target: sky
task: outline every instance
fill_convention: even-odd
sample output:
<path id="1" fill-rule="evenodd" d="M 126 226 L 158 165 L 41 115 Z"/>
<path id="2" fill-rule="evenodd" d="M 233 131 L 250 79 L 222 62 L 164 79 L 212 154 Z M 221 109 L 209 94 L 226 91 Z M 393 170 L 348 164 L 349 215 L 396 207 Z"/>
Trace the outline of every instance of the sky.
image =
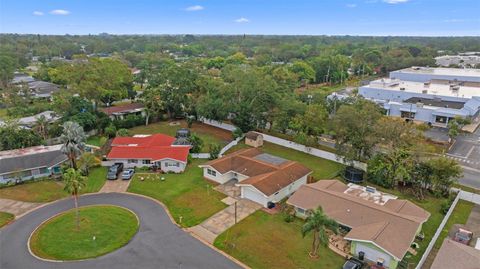
<path id="1" fill-rule="evenodd" d="M 43 34 L 96 34 L 100 33 L 119 34 L 240 34 L 299 35 L 336 35 L 447 36 L 480 36 L 480 0 L 195 0 L 64 0 L 0 0 L 0 33 Z"/>

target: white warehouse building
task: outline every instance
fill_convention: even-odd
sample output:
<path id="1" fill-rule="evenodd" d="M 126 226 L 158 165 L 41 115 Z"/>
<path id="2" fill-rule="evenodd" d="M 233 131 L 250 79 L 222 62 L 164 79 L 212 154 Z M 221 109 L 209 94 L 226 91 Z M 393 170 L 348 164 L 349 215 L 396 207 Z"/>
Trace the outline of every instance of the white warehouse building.
<path id="1" fill-rule="evenodd" d="M 429 82 L 437 80 L 448 81 L 475 82 L 480 83 L 480 69 L 472 69 L 450 68 L 443 68 L 421 67 L 416 67 L 412 67 L 390 72 L 390 79 L 396 79 L 406 81 L 425 82 Z"/>
<path id="2" fill-rule="evenodd" d="M 449 120 L 456 117 L 467 118 L 473 118 L 478 116 L 480 110 L 480 70 L 473 70 L 473 72 L 465 72 L 469 74 L 476 72 L 478 73 L 478 77 L 468 76 L 455 76 L 461 72 L 452 72 L 451 79 L 445 79 L 445 71 L 439 72 L 432 71 L 427 80 L 426 75 L 418 76 L 414 73 L 401 73 L 403 79 L 399 79 L 393 73 L 400 74 L 396 71 L 391 73 L 390 78 L 386 78 L 373 81 L 368 85 L 359 88 L 359 94 L 365 98 L 373 101 L 382 106 L 385 110 L 387 115 L 401 117 L 407 119 L 421 121 L 435 126 L 446 127 Z M 474 82 L 476 77 L 479 82 Z"/>

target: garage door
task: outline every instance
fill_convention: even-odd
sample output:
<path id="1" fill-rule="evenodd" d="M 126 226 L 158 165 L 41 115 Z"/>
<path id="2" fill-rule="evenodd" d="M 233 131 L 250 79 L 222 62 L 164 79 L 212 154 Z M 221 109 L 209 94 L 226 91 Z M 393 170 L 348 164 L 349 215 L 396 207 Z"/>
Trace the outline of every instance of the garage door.
<path id="1" fill-rule="evenodd" d="M 389 265 L 392 258 L 387 254 L 385 254 L 385 253 L 372 248 L 366 245 L 360 244 L 362 243 L 357 243 L 356 250 L 356 252 L 357 256 L 360 251 L 361 251 L 365 253 L 365 259 L 375 262 L 380 258 L 384 260 L 384 265 L 385 267 Z"/>

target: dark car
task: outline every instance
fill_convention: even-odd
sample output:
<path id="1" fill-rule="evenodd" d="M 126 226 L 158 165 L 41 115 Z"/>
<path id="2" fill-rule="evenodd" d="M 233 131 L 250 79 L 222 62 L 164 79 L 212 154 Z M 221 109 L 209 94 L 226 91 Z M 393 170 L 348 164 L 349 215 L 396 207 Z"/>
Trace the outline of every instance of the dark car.
<path id="1" fill-rule="evenodd" d="M 359 260 L 352 258 L 351 258 L 347 260 L 343 266 L 342 269 L 359 269 L 363 268 L 364 263 Z"/>
<path id="2" fill-rule="evenodd" d="M 110 167 L 107 174 L 107 179 L 110 180 L 115 180 L 117 179 L 119 174 L 123 171 L 123 163 L 115 163 L 114 165 L 110 166 Z"/>

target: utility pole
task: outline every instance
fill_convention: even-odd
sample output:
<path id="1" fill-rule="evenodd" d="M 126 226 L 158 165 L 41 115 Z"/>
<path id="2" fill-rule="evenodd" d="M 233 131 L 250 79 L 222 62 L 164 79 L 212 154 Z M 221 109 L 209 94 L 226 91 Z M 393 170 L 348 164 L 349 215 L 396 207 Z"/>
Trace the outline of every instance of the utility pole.
<path id="1" fill-rule="evenodd" d="M 236 201 L 234 205 L 235 213 L 234 211 L 235 215 L 235 224 L 237 224 L 237 203 Z"/>

